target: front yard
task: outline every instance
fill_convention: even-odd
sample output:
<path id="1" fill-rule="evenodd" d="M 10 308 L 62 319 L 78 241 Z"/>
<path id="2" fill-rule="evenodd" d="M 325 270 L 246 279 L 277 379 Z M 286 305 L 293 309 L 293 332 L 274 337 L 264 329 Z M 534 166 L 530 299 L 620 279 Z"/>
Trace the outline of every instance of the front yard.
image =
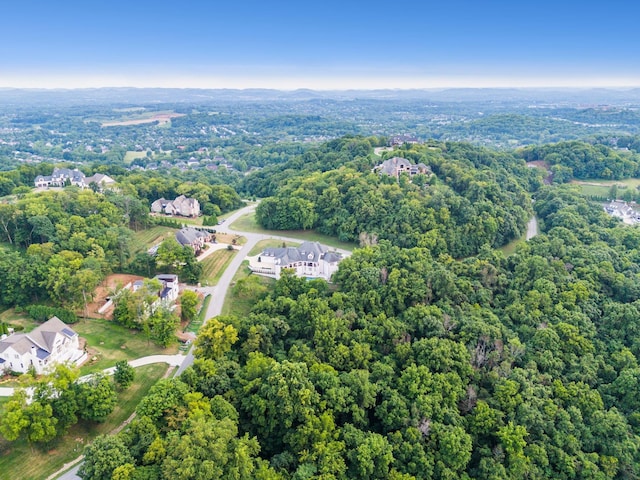
<path id="1" fill-rule="evenodd" d="M 80 455 L 85 445 L 91 442 L 97 435 L 110 433 L 122 424 L 134 411 L 137 405 L 155 383 L 164 376 L 168 368 L 165 364 L 155 364 L 135 369 L 135 383 L 126 390 L 118 394 L 118 402 L 115 409 L 104 423 L 81 422 L 73 426 L 68 433 L 56 441 L 47 448 L 32 447 L 24 440 L 9 442 L 0 437 L 0 479 L 43 480 Z"/>

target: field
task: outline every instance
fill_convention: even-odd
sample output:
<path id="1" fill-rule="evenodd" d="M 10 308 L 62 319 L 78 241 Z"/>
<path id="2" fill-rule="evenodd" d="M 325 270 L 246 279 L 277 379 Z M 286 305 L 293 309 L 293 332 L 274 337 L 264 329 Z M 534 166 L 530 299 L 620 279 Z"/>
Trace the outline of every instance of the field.
<path id="1" fill-rule="evenodd" d="M 123 161 L 127 165 L 131 164 L 135 159 L 142 158 L 147 158 L 147 156 L 146 151 L 127 151 L 125 154 Z"/>
<path id="2" fill-rule="evenodd" d="M 175 112 L 166 111 L 164 112 L 148 112 L 139 114 L 135 113 L 125 116 L 118 120 L 111 120 L 102 122 L 102 127 L 137 125 L 147 123 L 151 123 L 157 121 L 159 125 L 168 124 L 170 123 L 172 118 L 184 116 L 184 114 L 175 113 Z"/>
<path id="3" fill-rule="evenodd" d="M 31 448 L 26 441 L 8 442 L 0 438 L 0 479 L 43 480 L 80 455 L 85 445 L 98 435 L 111 432 L 122 424 L 134 411 L 140 401 L 157 381 L 165 375 L 168 367 L 164 364 L 156 364 L 135 369 L 135 382 L 129 389 L 120 393 L 116 408 L 104 423 L 100 424 L 90 423 L 80 423 L 72 427 L 69 432 L 48 449 L 44 450 L 37 447 Z"/>
<path id="4" fill-rule="evenodd" d="M 294 230 L 293 231 L 287 230 L 278 231 L 274 230 L 266 230 L 259 226 L 255 219 L 255 213 L 250 213 L 241 217 L 230 226 L 236 230 L 263 234 L 281 236 L 294 238 L 303 241 L 317 241 L 327 246 L 352 251 L 356 246 L 354 243 L 342 242 L 331 236 L 321 234 L 314 231 Z"/>
<path id="5" fill-rule="evenodd" d="M 216 285 L 225 270 L 235 255 L 237 251 L 233 250 L 222 249 L 214 252 L 202 261 L 201 264 L 203 268 L 203 272 L 201 277 L 202 281 L 201 284 L 207 286 Z"/>
<path id="6" fill-rule="evenodd" d="M 640 179 L 636 178 L 630 178 L 632 179 L 616 180 L 595 180 L 581 181 L 575 180 L 570 183 L 580 185 L 581 189 L 583 195 L 597 197 L 608 198 L 610 193 L 610 187 L 614 184 L 618 186 L 618 190 L 619 194 L 628 188 L 633 189 L 634 193 L 636 193 L 636 189 L 640 186 Z"/>
<path id="7" fill-rule="evenodd" d="M 148 340 L 143 332 L 128 329 L 109 321 L 97 319 L 91 319 L 75 323 L 72 327 L 82 338 L 86 339 L 89 360 L 80 368 L 81 375 L 92 373 L 114 366 L 118 360 L 130 360 L 151 355 L 162 354 L 176 354 L 178 349 L 177 345 L 173 345 L 164 350 Z"/>
<path id="8" fill-rule="evenodd" d="M 259 288 L 256 295 L 246 295 L 242 296 L 234 294 L 233 287 L 228 289 L 222 310 L 222 315 L 235 315 L 239 317 L 247 316 L 255 304 L 262 296 L 264 291 L 270 291 L 275 283 L 274 279 L 257 275 L 253 275 L 258 285 L 266 288 Z M 238 281 L 245 279 L 252 274 L 248 267 L 248 261 L 243 261 L 233 278 L 231 285 L 236 285 Z"/>
<path id="9" fill-rule="evenodd" d="M 176 232 L 175 228 L 160 226 L 156 226 L 149 229 L 136 232 L 135 231 L 131 244 L 133 254 L 146 251 L 154 245 L 159 243 L 167 237 L 172 235 Z"/>

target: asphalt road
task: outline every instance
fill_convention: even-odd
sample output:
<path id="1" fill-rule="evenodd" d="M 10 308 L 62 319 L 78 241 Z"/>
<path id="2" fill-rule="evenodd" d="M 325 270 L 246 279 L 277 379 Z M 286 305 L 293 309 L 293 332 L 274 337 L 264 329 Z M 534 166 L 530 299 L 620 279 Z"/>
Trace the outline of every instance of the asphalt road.
<path id="1" fill-rule="evenodd" d="M 241 235 L 247 239 L 247 241 L 238 252 L 220 278 L 217 285 L 213 287 L 204 287 L 197 289 L 212 296 L 205 318 L 205 324 L 208 319 L 220 315 L 226 294 L 231 284 L 233 277 L 248 254 L 258 242 L 262 240 L 273 239 L 281 240 L 287 242 L 300 242 L 300 239 L 275 235 L 269 235 L 238 231 L 230 228 L 230 225 L 240 217 L 249 213 L 255 209 L 257 205 L 253 204 L 239 210 L 225 220 L 223 224 L 219 226 L 218 231 Z M 176 376 L 180 375 L 186 368 L 193 364 L 194 358 L 193 353 L 194 347 L 192 346 L 185 357 L 175 356 L 183 359 L 176 373 Z M 80 464 L 58 477 L 57 480 L 82 480 L 76 475 Z M 349 256 L 351 252 L 340 249 L 336 250 L 344 256 Z"/>

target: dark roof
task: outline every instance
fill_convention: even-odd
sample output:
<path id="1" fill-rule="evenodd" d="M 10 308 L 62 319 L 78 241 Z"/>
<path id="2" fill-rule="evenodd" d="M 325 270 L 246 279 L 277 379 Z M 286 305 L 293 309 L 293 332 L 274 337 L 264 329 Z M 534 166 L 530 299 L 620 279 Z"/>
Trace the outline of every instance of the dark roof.
<path id="1" fill-rule="evenodd" d="M 41 349 L 42 348 L 37 348 L 36 353 L 37 358 L 41 360 L 45 359 L 46 358 L 51 354 L 45 350 Z"/>
<path id="2" fill-rule="evenodd" d="M 172 289 L 169 287 L 164 287 L 161 292 L 160 294 L 160 298 L 163 299 L 167 298 L 167 297 L 169 293 Z"/>
<path id="3" fill-rule="evenodd" d="M 339 260 L 341 255 L 334 252 L 328 252 L 328 248 L 318 242 L 305 242 L 298 247 L 266 248 L 261 255 L 274 257 L 277 264 L 286 265 L 301 261 L 318 263 L 321 259 L 331 262 Z M 330 255 L 331 260 L 327 259 L 325 255 Z"/>
<path id="4" fill-rule="evenodd" d="M 62 333 L 66 335 L 71 338 L 78 335 L 77 333 L 72 330 L 68 328 L 64 328 L 63 330 L 62 328 Z"/>
<path id="5" fill-rule="evenodd" d="M 202 237 L 207 237 L 208 235 L 207 233 L 197 229 L 190 227 L 186 227 L 179 230 L 176 234 L 176 240 L 183 246 L 195 244 L 196 240 Z"/>

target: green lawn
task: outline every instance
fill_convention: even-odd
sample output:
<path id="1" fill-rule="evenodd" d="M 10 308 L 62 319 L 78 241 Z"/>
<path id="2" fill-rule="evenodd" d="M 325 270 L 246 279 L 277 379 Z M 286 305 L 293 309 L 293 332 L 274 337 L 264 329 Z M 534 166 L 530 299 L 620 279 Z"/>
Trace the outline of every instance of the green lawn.
<path id="1" fill-rule="evenodd" d="M 174 234 L 177 230 L 174 228 L 162 226 L 155 226 L 151 228 L 134 233 L 131 245 L 131 249 L 134 254 L 142 251 L 146 251 L 154 245 L 160 242 L 169 236 Z"/>
<path id="2" fill-rule="evenodd" d="M 87 319 L 77 323 L 71 326 L 82 338 L 86 339 L 90 358 L 80 370 L 82 375 L 88 374 L 114 366 L 118 360 L 130 360 L 141 357 L 159 354 L 176 354 L 178 349 L 177 344 L 164 349 L 147 340 L 143 332 L 128 329 L 106 320 L 96 319 Z"/>
<path id="3" fill-rule="evenodd" d="M 124 392 L 119 393 L 119 399 L 115 410 L 104 423 L 98 424 L 90 422 L 83 422 L 72 427 L 68 433 L 57 441 L 47 449 L 36 447 L 31 448 L 26 441 L 8 442 L 0 438 L 0 479 L 41 480 L 46 478 L 80 455 L 85 445 L 98 435 L 109 433 L 122 424 L 133 412 L 140 401 L 154 384 L 167 372 L 167 367 L 164 363 L 137 368 L 134 384 Z"/>
<path id="4" fill-rule="evenodd" d="M 202 281 L 202 285 L 209 286 L 216 285 L 222 275 L 237 252 L 236 250 L 221 249 L 214 252 L 202 261 L 201 264 L 203 268 L 203 272 L 201 276 Z"/>
<path id="5" fill-rule="evenodd" d="M 635 192 L 638 186 L 640 186 L 640 179 L 636 178 L 629 178 L 631 179 L 617 180 L 593 179 L 585 180 L 574 180 L 572 183 L 579 185 L 584 196 L 592 197 L 590 196 L 609 198 L 610 188 L 614 184 L 618 185 L 618 192 L 619 194 L 623 192 L 628 188 L 632 189 Z"/>
<path id="6" fill-rule="evenodd" d="M 345 242 L 340 241 L 334 237 L 318 233 L 314 231 L 296 230 L 266 230 L 259 226 L 255 219 L 255 213 L 250 213 L 241 217 L 232 224 L 231 228 L 239 231 L 243 231 L 268 235 L 273 235 L 289 237 L 299 239 L 302 241 L 317 241 L 327 246 L 351 251 L 357 246 L 353 243 Z"/>
<path id="7" fill-rule="evenodd" d="M 252 274 L 248 267 L 248 261 L 244 260 L 237 271 L 227 292 L 222 310 L 222 315 L 234 315 L 241 317 L 248 315 L 255 304 L 266 292 L 272 289 L 275 283 L 275 279 L 256 275 L 252 276 L 257 280 L 259 286 L 264 286 L 265 288 L 258 291 L 256 295 L 242 296 L 234 294 L 233 286 L 239 281 L 248 277 Z"/>
<path id="8" fill-rule="evenodd" d="M 146 151 L 128 151 L 125 153 L 124 160 L 123 158 L 124 163 L 128 165 L 132 163 L 135 159 L 142 158 L 147 158 Z"/>

